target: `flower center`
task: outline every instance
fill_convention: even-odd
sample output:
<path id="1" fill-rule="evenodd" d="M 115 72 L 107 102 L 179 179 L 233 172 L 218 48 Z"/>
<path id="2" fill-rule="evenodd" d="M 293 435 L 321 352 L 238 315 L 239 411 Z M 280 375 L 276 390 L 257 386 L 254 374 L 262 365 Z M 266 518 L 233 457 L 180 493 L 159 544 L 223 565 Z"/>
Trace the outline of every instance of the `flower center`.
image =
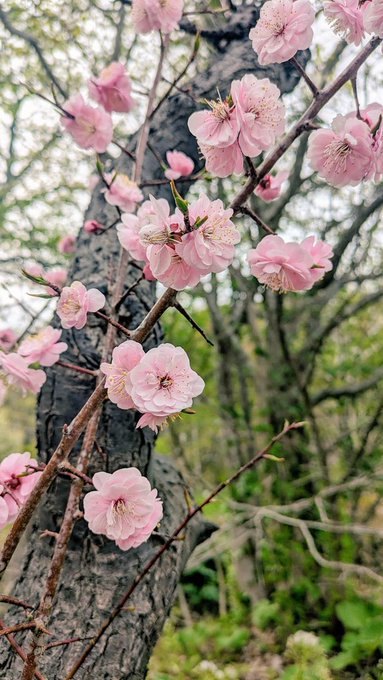
<path id="1" fill-rule="evenodd" d="M 113 511 L 114 515 L 119 516 L 123 516 L 127 514 L 128 514 L 129 510 L 124 500 L 120 498 L 114 502 Z"/>
<path id="2" fill-rule="evenodd" d="M 14 489 L 18 488 L 21 484 L 21 480 L 14 474 L 12 474 L 10 479 L 7 480 L 6 485 L 9 488 L 14 490 Z"/>
<path id="3" fill-rule="evenodd" d="M 81 306 L 78 301 L 71 299 L 67 299 L 64 303 L 62 308 L 65 314 L 76 314 L 81 310 Z"/>
<path id="4" fill-rule="evenodd" d="M 119 369 L 119 373 L 113 374 L 108 377 L 108 385 L 112 390 L 114 394 L 120 394 L 126 391 L 125 388 L 125 382 L 128 372 L 126 369 Z"/>
<path id="5" fill-rule="evenodd" d="M 221 100 L 217 101 L 211 100 L 207 100 L 208 105 L 211 107 L 213 115 L 220 121 L 222 122 L 229 118 L 230 114 L 230 108 L 227 102 Z"/>
<path id="6" fill-rule="evenodd" d="M 168 374 L 162 377 L 161 377 L 159 382 L 160 388 L 167 389 L 171 387 L 173 383 L 173 380 Z"/>
<path id="7" fill-rule="evenodd" d="M 342 173 L 346 171 L 348 157 L 351 151 L 349 144 L 343 140 L 336 140 L 327 145 L 324 151 L 325 162 L 324 165 L 325 168 L 334 167 L 335 171 Z"/>

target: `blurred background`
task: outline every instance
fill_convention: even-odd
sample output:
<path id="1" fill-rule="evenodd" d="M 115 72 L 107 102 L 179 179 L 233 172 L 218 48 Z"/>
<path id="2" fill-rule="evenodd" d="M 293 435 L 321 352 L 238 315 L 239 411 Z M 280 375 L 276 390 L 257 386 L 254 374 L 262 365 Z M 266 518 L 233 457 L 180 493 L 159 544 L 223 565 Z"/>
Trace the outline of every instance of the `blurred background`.
<path id="1" fill-rule="evenodd" d="M 280 198 L 268 205 L 254 195 L 253 208 L 274 229 L 293 239 L 315 234 L 334 246 L 334 270 L 306 295 L 274 295 L 260 286 L 247 270 L 244 253 L 260 238 L 254 223 L 240 219 L 242 239 L 235 262 L 227 273 L 211 277 L 179 299 L 215 343 L 212 349 L 173 309 L 162 319 L 167 341 L 185 347 L 194 369 L 203 376 L 207 387 L 196 405 L 196 415 L 185 415 L 160 434 L 156 450 L 174 459 L 200 501 L 219 482 L 254 455 L 287 420 L 307 420 L 306 428 L 274 449 L 284 462 L 267 462 L 246 475 L 208 508 L 207 515 L 220 529 L 192 555 L 179 588 L 177 602 L 150 664 L 149 680 L 187 679 L 281 680 L 383 679 L 382 465 L 383 417 L 383 292 L 381 216 L 383 188 L 373 183 L 335 191 L 312 174 L 304 159 L 308 137 L 302 136 L 277 167 L 290 173 Z M 52 317 L 54 303 L 28 296 L 34 288 L 20 276 L 20 267 L 37 263 L 48 270 L 69 267 L 71 255 L 60 254 L 57 246 L 63 235 L 79 233 L 90 196 L 89 183 L 96 169 L 94 156 L 77 148 L 62 134 L 56 112 L 33 92 L 49 93 L 49 83 L 38 53 L 25 36 L 34 35 L 66 93 L 85 89 L 86 80 L 113 58 L 128 64 L 137 104 L 134 114 L 119 118 L 116 135 L 123 141 L 139 126 L 152 71 L 151 50 L 159 50 L 158 36 L 134 36 L 129 20 L 129 4 L 104 0 L 26 0 L 0 7 L 0 241 L 0 332 L 11 327 L 20 336 L 27 327 L 37 330 Z M 0 412 L 0 456 L 25 449 L 36 453 L 34 399 L 9 390 Z M 316 83 L 332 77 L 356 51 L 335 39 L 321 16 L 318 2 L 317 32 L 308 71 Z M 375 54 L 359 74 L 360 106 L 382 99 L 381 54 Z M 177 32 L 164 76 L 170 83 L 188 61 L 195 37 Z M 191 196 L 203 190 L 229 204 L 241 181 L 206 178 L 191 186 Z M 324 111 L 319 122 L 327 125 L 336 114 L 354 110 L 351 87 L 345 87 Z M 304 111 L 310 98 L 303 83 L 284 98 L 290 124 Z M 197 61 L 188 72 L 188 78 L 203 70 L 210 48 L 203 42 Z M 186 2 L 188 9 L 226 9 L 230 2 Z M 215 15 L 199 15 L 194 21 L 205 30 L 215 29 Z"/>

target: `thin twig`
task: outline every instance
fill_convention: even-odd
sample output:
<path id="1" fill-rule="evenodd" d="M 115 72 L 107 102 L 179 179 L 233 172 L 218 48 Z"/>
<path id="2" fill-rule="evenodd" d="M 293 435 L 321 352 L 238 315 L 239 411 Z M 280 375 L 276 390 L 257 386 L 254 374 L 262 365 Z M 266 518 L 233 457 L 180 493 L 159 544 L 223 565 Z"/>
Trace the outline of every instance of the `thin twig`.
<path id="1" fill-rule="evenodd" d="M 196 322 L 182 305 L 176 300 L 173 304 L 173 307 L 178 311 L 186 318 L 193 328 L 199 332 L 209 345 L 214 346 L 214 344 L 208 337 L 205 333 L 202 327 Z"/>

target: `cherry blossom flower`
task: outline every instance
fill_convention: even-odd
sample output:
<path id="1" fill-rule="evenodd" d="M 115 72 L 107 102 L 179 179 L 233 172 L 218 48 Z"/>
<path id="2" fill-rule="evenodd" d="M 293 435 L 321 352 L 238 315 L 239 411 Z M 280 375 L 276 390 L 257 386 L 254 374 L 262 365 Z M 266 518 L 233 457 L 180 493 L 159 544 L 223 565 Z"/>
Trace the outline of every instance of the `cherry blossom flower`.
<path id="1" fill-rule="evenodd" d="M 150 265 L 153 276 L 165 286 L 179 291 L 189 287 L 194 287 L 199 283 L 201 276 L 201 272 L 194 267 L 187 264 L 173 249 L 166 246 L 166 254 L 169 255 L 169 263 L 167 267 L 157 268 L 156 261 L 151 252 L 154 247 L 152 246 L 147 249 Z"/>
<path id="2" fill-rule="evenodd" d="M 188 210 L 191 231 L 184 234 L 181 241 L 175 244 L 175 252 L 190 266 L 200 271 L 201 275 L 220 272 L 227 268 L 233 261 L 235 250 L 234 246 L 240 241 L 240 234 L 231 220 L 233 213 L 231 209 L 225 210 L 221 200 L 210 201 L 206 195 L 202 194 L 197 201 L 191 203 Z"/>
<path id="3" fill-rule="evenodd" d="M 18 353 L 27 359 L 29 364 L 38 362 L 43 366 L 51 366 L 59 360 L 60 354 L 66 351 L 68 347 L 65 342 L 59 342 L 62 332 L 61 330 L 55 329 L 50 325 L 37 334 L 30 336 L 22 342 L 18 349 Z"/>
<path id="4" fill-rule="evenodd" d="M 137 421 L 136 429 L 139 428 L 149 427 L 153 431 L 156 433 L 160 430 L 167 421 L 168 417 L 156 416 L 150 413 L 146 413 Z"/>
<path id="5" fill-rule="evenodd" d="M 0 350 L 8 351 L 15 343 L 17 339 L 17 334 L 10 328 L 0 329 Z"/>
<path id="6" fill-rule="evenodd" d="M 280 196 L 282 184 L 288 179 L 289 173 L 286 171 L 281 171 L 275 176 L 268 174 L 262 179 L 256 188 L 254 192 L 257 196 L 266 202 L 272 201 L 276 199 Z"/>
<path id="7" fill-rule="evenodd" d="M 85 232 L 90 234 L 95 233 L 97 233 L 104 230 L 104 226 L 101 224 L 96 220 L 87 220 L 84 225 L 84 228 L 83 226 Z"/>
<path id="8" fill-rule="evenodd" d="M 205 158 L 206 164 L 206 170 L 216 176 L 222 178 L 227 177 L 233 174 L 240 175 L 243 170 L 243 155 L 240 147 L 237 141 L 235 143 L 225 148 L 219 148 L 202 144 L 200 144 L 200 148 L 201 152 Z"/>
<path id="9" fill-rule="evenodd" d="M 314 283 L 322 279 L 326 272 L 331 271 L 333 267 L 331 260 L 333 256 L 333 250 L 331 246 L 322 240 L 318 240 L 315 236 L 309 236 L 302 241 L 300 245 L 304 249 L 310 254 L 314 262 L 314 266 L 310 271 L 312 279 Z"/>
<path id="10" fill-rule="evenodd" d="M 8 515 L 4 522 L 4 505 L 0 502 L 0 526 L 4 526 L 5 524 L 14 520 L 18 513 L 20 507 L 24 505 L 42 473 L 39 471 L 33 472 L 32 468 L 37 468 L 37 463 L 31 457 L 29 452 L 23 453 L 12 453 L 2 460 L 0 464 L 0 484 L 3 488 L 2 493 L 2 498 L 5 502 L 8 510 Z"/>
<path id="11" fill-rule="evenodd" d="M 348 43 L 352 43 L 357 46 L 360 44 L 364 36 L 363 12 L 362 7 L 358 0 L 325 0 L 323 7 L 325 16 L 335 33 L 342 37 Z"/>
<path id="12" fill-rule="evenodd" d="M 79 281 L 75 281 L 68 287 L 64 287 L 61 292 L 57 307 L 57 313 L 61 321 L 62 327 L 66 329 L 74 327 L 81 330 L 87 323 L 87 314 L 91 312 L 96 312 L 104 306 L 106 301 L 104 296 L 99 290 L 94 288 L 87 290 L 85 286 Z"/>
<path id="13" fill-rule="evenodd" d="M 75 246 L 76 240 L 75 236 L 67 235 L 60 240 L 58 244 L 58 249 L 61 253 L 66 254 L 71 254 L 75 252 Z"/>
<path id="14" fill-rule="evenodd" d="M 134 100 L 131 95 L 131 82 L 124 65 L 118 62 L 114 62 L 103 69 L 98 77 L 91 78 L 89 82 L 89 93 L 92 98 L 103 106 L 104 109 L 109 112 L 129 112 L 134 106 Z"/>
<path id="15" fill-rule="evenodd" d="M 138 364 L 130 373 L 130 377 L 132 385 L 131 396 L 136 408 L 142 413 L 149 413 L 159 417 L 163 417 L 177 413 L 191 406 L 193 398 L 201 394 L 204 388 L 204 382 L 197 373 L 191 369 L 188 356 L 184 350 L 169 343 L 165 343 L 148 351 Z"/>
<path id="16" fill-rule="evenodd" d="M 109 184 L 109 188 L 103 188 L 101 192 L 105 193 L 105 200 L 111 205 L 117 206 L 122 210 L 126 212 L 132 212 L 135 208 L 137 203 L 141 202 L 143 199 L 143 195 L 137 184 L 126 175 L 110 173 L 105 175 L 105 179 Z"/>
<path id="17" fill-rule="evenodd" d="M 364 122 L 352 117 L 337 115 L 333 122 L 331 130 L 323 129 L 314 131 L 310 136 L 307 157 L 314 170 L 330 184 L 336 187 L 342 187 L 348 185 L 354 186 L 373 174 L 375 167 L 375 161 L 373 149 L 373 140 L 368 125 Z"/>
<path id="18" fill-rule="evenodd" d="M 0 351 L 0 367 L 5 375 L 7 380 L 8 384 L 19 387 L 25 392 L 30 391 L 35 394 L 39 392 L 46 379 L 46 375 L 44 371 L 40 369 L 37 370 L 29 368 L 28 361 L 17 353 L 6 354 Z"/>
<path id="19" fill-rule="evenodd" d="M 112 355 L 112 364 L 102 363 L 100 367 L 101 371 L 107 376 L 105 385 L 108 391 L 108 399 L 122 409 L 130 409 L 136 407 L 130 396 L 132 385 L 130 377 L 130 373 L 145 355 L 141 345 L 135 341 L 127 340 L 114 349 Z"/>
<path id="20" fill-rule="evenodd" d="M 62 117 L 62 124 L 66 130 L 80 147 L 87 149 L 91 148 L 100 153 L 105 152 L 113 137 L 113 123 L 110 114 L 105 111 L 101 108 L 95 108 L 85 102 L 81 94 L 76 94 L 67 101 L 64 106 L 65 111 L 72 115 Z"/>
<path id="21" fill-rule="evenodd" d="M 182 152 L 175 150 L 173 151 L 168 151 L 166 154 L 167 161 L 169 165 L 169 169 L 165 170 L 165 176 L 170 180 L 176 180 L 182 177 L 186 177 L 191 175 L 194 169 L 194 163 L 192 159 Z"/>
<path id="22" fill-rule="evenodd" d="M 122 247 L 127 250 L 132 258 L 139 261 L 147 261 L 146 252 L 146 245 L 142 244 L 140 237 L 141 223 L 139 217 L 136 215 L 125 213 L 121 216 L 122 222 L 117 225 L 117 236 Z"/>
<path id="23" fill-rule="evenodd" d="M 188 123 L 189 130 L 197 138 L 199 145 L 206 145 L 221 148 L 225 148 L 233 144 L 237 139 L 239 132 L 239 120 L 233 103 L 226 100 L 219 99 L 218 101 L 206 101 L 212 110 L 206 110 L 194 112 L 189 118 Z"/>
<path id="24" fill-rule="evenodd" d="M 364 23 L 366 31 L 375 35 L 382 39 L 383 39 L 383 4 L 382 0 L 372 0 L 365 3 L 364 10 Z"/>
<path id="25" fill-rule="evenodd" d="M 256 248 L 249 251 L 248 256 L 251 272 L 259 281 L 275 291 L 280 292 L 309 290 L 314 283 L 311 269 L 314 265 L 314 261 L 308 250 L 293 242 L 286 243 L 281 237 L 274 235 L 268 235 L 260 241 Z"/>
<path id="26" fill-rule="evenodd" d="M 182 16 L 184 0 L 133 0 L 132 7 L 132 19 L 134 27 L 137 33 L 148 33 L 154 30 L 160 30 L 164 33 L 169 33 L 177 27 Z"/>
<path id="27" fill-rule="evenodd" d="M 104 472 L 95 473 L 92 480 L 96 490 L 86 494 L 84 498 L 84 517 L 93 533 L 106 535 L 110 539 L 114 540 L 122 550 L 138 547 L 141 543 L 146 542 L 153 531 L 163 516 L 162 502 L 158 497 L 156 489 L 152 489 L 149 480 L 143 476 L 137 468 L 132 467 L 119 469 L 112 474 Z"/>
<path id="28" fill-rule="evenodd" d="M 268 0 L 263 5 L 260 12 L 260 17 L 255 27 L 251 29 L 249 36 L 252 41 L 253 50 L 257 53 L 259 64 L 264 65 L 275 63 L 281 63 L 287 61 L 293 57 L 297 51 L 307 49 L 311 44 L 313 37 L 312 25 L 315 18 L 314 8 L 308 0 Z"/>
<path id="29" fill-rule="evenodd" d="M 40 264 L 36 263 L 30 263 L 25 266 L 25 271 L 32 276 L 46 278 L 43 267 Z"/>
<path id="30" fill-rule="evenodd" d="M 268 78 L 260 79 L 251 74 L 246 74 L 242 79 L 233 81 L 231 85 L 231 94 L 233 101 L 236 106 L 237 116 L 240 122 L 239 145 L 243 154 L 252 157 L 259 155 L 262 151 L 274 144 L 276 137 L 284 132 L 285 126 L 285 109 L 280 99 L 280 90 Z"/>
<path id="31" fill-rule="evenodd" d="M 49 271 L 45 273 L 44 277 L 48 282 L 61 288 L 67 280 L 68 276 L 68 271 L 63 268 L 57 268 Z"/>

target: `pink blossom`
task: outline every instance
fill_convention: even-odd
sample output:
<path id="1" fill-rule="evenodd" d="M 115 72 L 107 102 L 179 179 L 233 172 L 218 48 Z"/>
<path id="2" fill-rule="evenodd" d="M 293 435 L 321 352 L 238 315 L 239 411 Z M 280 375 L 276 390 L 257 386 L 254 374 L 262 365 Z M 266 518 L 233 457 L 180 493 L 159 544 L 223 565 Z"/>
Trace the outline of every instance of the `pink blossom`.
<path id="1" fill-rule="evenodd" d="M 81 330 L 87 322 L 87 314 L 90 312 L 96 312 L 104 306 L 106 301 L 104 295 L 98 290 L 93 288 L 88 290 L 80 281 L 75 281 L 68 287 L 64 287 L 61 292 L 57 307 L 57 313 L 60 318 L 62 327 L 66 329 L 74 327 Z"/>
<path id="2" fill-rule="evenodd" d="M 268 174 L 262 179 L 256 188 L 254 193 L 259 197 L 266 202 L 269 202 L 274 200 L 280 196 L 282 184 L 286 181 L 289 175 L 287 171 L 278 172 L 275 176 Z"/>
<path id="3" fill-rule="evenodd" d="M 17 334 L 10 328 L 7 328 L 0 330 L 0 350 L 8 351 L 15 343 L 17 339 Z"/>
<path id="4" fill-rule="evenodd" d="M 0 382 L 0 406 L 4 403 L 7 390 L 7 386 L 5 384 L 1 379 Z"/>
<path id="5" fill-rule="evenodd" d="M 109 184 L 109 188 L 105 188 L 101 191 L 105 194 L 106 201 L 111 205 L 118 206 L 122 211 L 131 212 L 135 209 L 137 203 L 141 202 L 143 199 L 143 195 L 137 184 L 133 181 L 129 179 L 128 175 L 120 174 L 114 175 L 114 173 L 105 174 L 105 179 Z"/>
<path id="6" fill-rule="evenodd" d="M 374 171 L 374 163 L 373 142 L 368 125 L 364 122 L 347 116 L 337 115 L 333 122 L 331 130 L 322 129 L 314 131 L 310 136 L 307 157 L 314 170 L 330 184 L 336 187 L 342 187 L 346 185 L 354 186 L 370 176 Z"/>
<path id="7" fill-rule="evenodd" d="M 60 240 L 58 244 L 58 249 L 61 253 L 68 254 L 74 253 L 75 251 L 76 238 L 74 236 L 68 235 L 67 235 Z"/>
<path id="8" fill-rule="evenodd" d="M 383 39 L 383 4 L 382 0 L 372 0 L 365 3 L 364 16 L 364 23 L 366 31 L 375 35 L 382 39 Z"/>
<path id="9" fill-rule="evenodd" d="M 157 489 L 152 489 L 148 479 L 142 476 L 138 469 L 131 467 L 118 470 L 112 474 L 104 472 L 99 472 L 94 475 L 92 480 L 96 490 L 87 493 L 84 499 L 84 517 L 93 533 L 106 535 L 110 539 L 114 540 L 122 550 L 127 550 L 138 546 L 147 540 L 163 516 L 162 503 L 157 494 Z"/>
<path id="10" fill-rule="evenodd" d="M 65 111 L 72 115 L 62 117 L 62 123 L 67 132 L 71 135 L 77 144 L 84 149 L 92 148 L 99 153 L 105 152 L 113 137 L 113 123 L 110 114 L 105 111 L 101 108 L 96 108 L 91 106 L 85 102 L 81 94 L 77 94 L 69 99 L 64 106 Z"/>
<path id="11" fill-rule="evenodd" d="M 333 251 L 331 246 L 322 240 L 317 240 L 315 236 L 309 236 L 302 241 L 300 245 L 304 249 L 309 253 L 312 258 L 315 266 L 310 270 L 311 272 L 312 279 L 314 283 L 322 279 L 325 273 L 332 270 L 333 266 L 331 259 L 333 256 Z"/>
<path id="12" fill-rule="evenodd" d="M 202 144 L 200 144 L 200 150 L 205 158 L 207 171 L 218 177 L 227 177 L 233 174 L 240 175 L 243 170 L 243 155 L 237 140 L 235 143 L 225 148 L 219 148 Z"/>
<path id="13" fill-rule="evenodd" d="M 66 351 L 68 347 L 65 342 L 59 342 L 62 331 L 49 326 L 36 334 L 31 336 L 22 342 L 18 350 L 19 354 L 27 359 L 29 364 L 38 362 L 43 366 L 51 366 L 58 361 L 61 353 Z"/>
<path id="14" fill-rule="evenodd" d="M 95 233 L 97 233 L 104 230 L 104 226 L 101 224 L 96 220 L 87 220 L 84 225 L 84 228 L 83 226 L 85 232 L 90 234 Z"/>
<path id="15" fill-rule="evenodd" d="M 201 272 L 195 268 L 187 264 L 172 248 L 166 247 L 167 254 L 169 255 L 169 262 L 168 266 L 157 271 L 156 262 L 151 252 L 154 247 L 150 246 L 148 249 L 148 253 L 150 265 L 153 276 L 165 286 L 178 290 L 182 290 L 189 287 L 194 287 L 199 283 L 201 276 Z"/>
<path id="16" fill-rule="evenodd" d="M 170 167 L 165 172 L 165 176 L 170 180 L 176 180 L 182 177 L 186 177 L 192 174 L 194 167 L 194 163 L 192 159 L 182 152 L 174 150 L 176 151 L 168 151 L 166 154 L 167 161 Z"/>
<path id="17" fill-rule="evenodd" d="M 155 281 L 156 279 L 151 269 L 149 262 L 147 263 L 146 263 L 143 269 L 143 273 L 145 280 L 151 281 Z"/>
<path id="18" fill-rule="evenodd" d="M 136 33 L 148 33 L 154 30 L 160 30 L 164 33 L 169 33 L 177 27 L 182 15 L 183 7 L 183 0 L 133 0 L 132 7 L 132 20 Z"/>
<path id="19" fill-rule="evenodd" d="M 65 283 L 68 277 L 68 273 L 66 269 L 62 268 L 58 268 L 47 271 L 44 277 L 48 282 L 61 288 Z"/>
<path id="20" fill-rule="evenodd" d="M 39 392 L 46 379 L 46 375 L 44 371 L 40 369 L 37 370 L 29 368 L 27 360 L 22 357 L 17 353 L 4 354 L 3 352 L 0 352 L 0 367 L 4 373 L 9 384 L 19 386 L 24 392 L 29 391 L 35 394 Z"/>
<path id="21" fill-rule="evenodd" d="M 25 271 L 32 276 L 45 278 L 44 270 L 42 266 L 36 263 L 30 263 L 25 266 Z"/>
<path id="22" fill-rule="evenodd" d="M 237 139 L 239 132 L 239 121 L 234 105 L 227 100 L 223 100 L 219 99 L 218 101 L 208 101 L 211 110 L 206 110 L 194 112 L 189 118 L 188 123 L 189 130 L 197 139 L 199 144 L 207 145 L 221 148 L 225 148 L 233 144 Z"/>
<path id="23" fill-rule="evenodd" d="M 197 201 L 192 202 L 189 206 L 189 219 L 192 230 L 182 236 L 182 241 L 175 243 L 175 250 L 189 266 L 200 271 L 201 276 L 208 273 L 224 271 L 232 262 L 235 252 L 235 246 L 240 240 L 240 234 L 231 220 L 233 213 L 231 209 L 225 210 L 221 200 L 210 201 L 206 195 L 202 194 Z"/>
<path id="24" fill-rule="evenodd" d="M 13 521 L 18 513 L 19 507 L 23 505 L 32 491 L 42 473 L 40 472 L 34 472 L 29 468 L 37 468 L 37 463 L 31 457 L 29 452 L 23 453 L 12 453 L 0 462 L 0 483 L 3 488 L 3 497 L 8 509 L 8 516 L 5 523 Z M 0 524 L 3 524 L 3 504 L 0 505 Z M 7 493 L 8 489 L 12 495 Z"/>
<path id="25" fill-rule="evenodd" d="M 134 106 L 134 101 L 131 95 L 131 82 L 124 65 L 117 62 L 113 62 L 101 71 L 99 77 L 91 78 L 89 82 L 89 93 L 92 98 L 103 106 L 104 109 L 109 112 L 113 111 L 118 112 L 129 112 Z"/>
<path id="26" fill-rule="evenodd" d="M 256 248 L 249 251 L 248 256 L 251 272 L 259 281 L 277 292 L 300 291 L 310 289 L 314 283 L 311 269 L 314 265 L 314 260 L 307 250 L 298 244 L 291 242 L 286 243 L 280 236 L 268 235 L 260 241 Z"/>
<path id="27" fill-rule="evenodd" d="M 8 506 L 3 496 L 5 489 L 0 483 L 0 530 L 4 528 L 11 520 L 9 518 L 9 511 Z"/>
<path id="28" fill-rule="evenodd" d="M 192 370 L 186 352 L 180 347 L 175 347 L 171 344 L 165 343 L 156 348 L 149 350 L 134 369 L 129 373 L 132 385 L 131 396 L 136 408 L 142 413 L 149 413 L 156 416 L 162 417 L 177 413 L 191 406 L 193 398 L 201 394 L 204 388 L 204 382 L 197 373 Z"/>
<path id="29" fill-rule="evenodd" d="M 243 154 L 252 157 L 259 155 L 262 151 L 270 147 L 275 141 L 277 136 L 283 134 L 285 127 L 285 109 L 280 99 L 280 90 L 266 78 L 258 80 L 253 74 L 246 74 L 242 79 L 233 81 L 231 87 L 231 94 L 233 101 L 236 106 L 238 118 L 240 122 L 239 145 Z"/>
<path id="30" fill-rule="evenodd" d="M 312 25 L 315 18 L 314 8 L 308 0 L 269 0 L 263 4 L 260 13 L 260 17 L 255 27 L 251 29 L 249 36 L 252 41 L 253 50 L 257 53 L 259 64 L 264 65 L 275 63 L 281 63 L 290 59 L 295 55 L 297 51 L 307 49 L 311 44 L 313 37 Z"/>
<path id="31" fill-rule="evenodd" d="M 117 225 L 117 235 L 120 243 L 123 248 L 128 251 L 128 252 L 133 259 L 140 261 L 147 261 L 146 252 L 146 246 L 141 243 L 140 236 L 141 223 L 139 217 L 132 214 L 124 213 L 121 218 L 122 222 Z"/>
<path id="32" fill-rule="evenodd" d="M 101 371 L 107 376 L 105 385 L 108 391 L 108 397 L 112 403 L 115 403 L 120 409 L 130 409 L 136 407 L 130 396 L 132 385 L 130 377 L 130 373 L 145 355 L 141 345 L 135 341 L 127 340 L 114 349 L 112 355 L 112 364 L 102 363 L 100 367 Z"/>
<path id="33" fill-rule="evenodd" d="M 137 422 L 136 429 L 139 428 L 149 427 L 153 431 L 156 433 L 163 428 L 164 425 L 167 421 L 167 417 L 157 416 L 153 415 L 149 413 L 145 413 Z"/>
<path id="34" fill-rule="evenodd" d="M 324 9 L 324 15 L 335 32 L 349 43 L 359 45 L 364 36 L 363 13 L 359 0 L 326 0 L 323 5 Z"/>

